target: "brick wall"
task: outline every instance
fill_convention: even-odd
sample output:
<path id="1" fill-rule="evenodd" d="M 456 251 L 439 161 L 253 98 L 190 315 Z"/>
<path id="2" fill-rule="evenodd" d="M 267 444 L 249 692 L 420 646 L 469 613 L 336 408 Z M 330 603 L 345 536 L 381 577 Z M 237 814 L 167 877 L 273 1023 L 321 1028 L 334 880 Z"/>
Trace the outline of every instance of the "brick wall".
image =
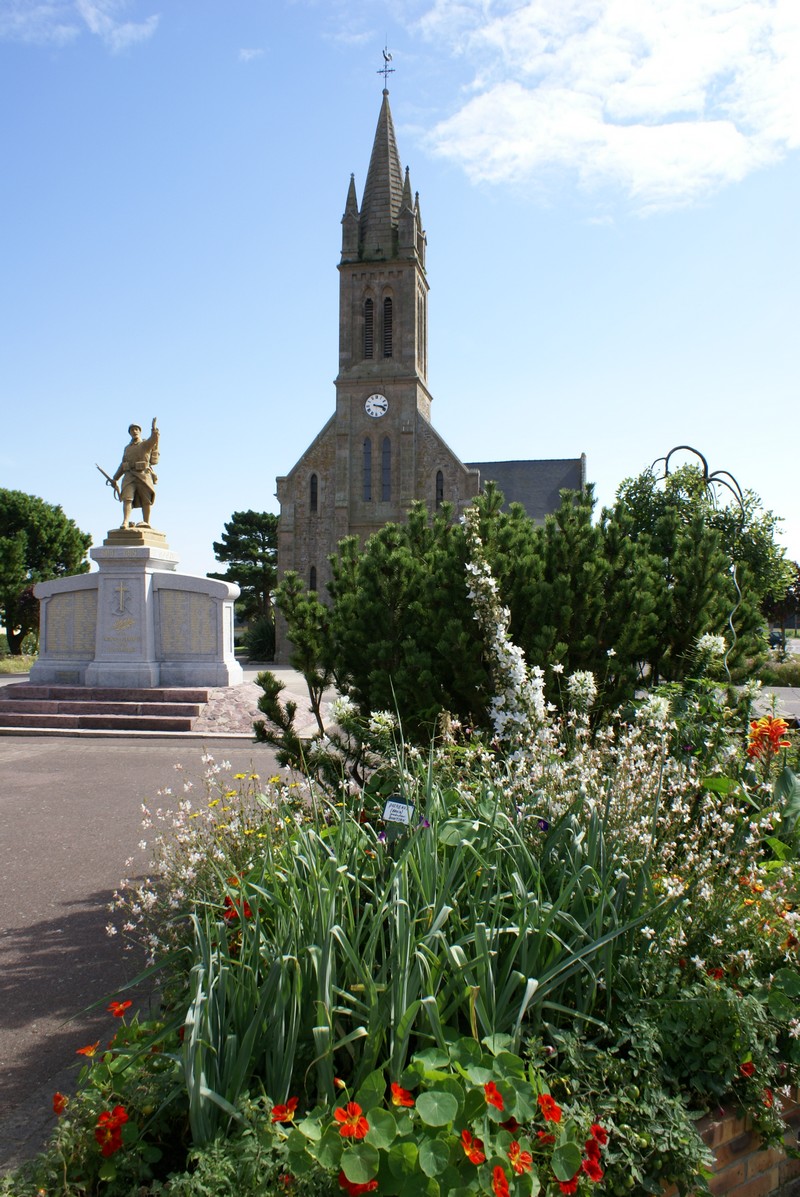
<path id="1" fill-rule="evenodd" d="M 704 1140 L 715 1155 L 714 1175 L 708 1184 L 715 1197 L 766 1197 L 773 1194 L 781 1194 L 785 1197 L 796 1194 L 800 1197 L 800 1160 L 789 1159 L 783 1151 L 776 1149 L 763 1150 L 758 1136 L 751 1128 L 748 1120 L 741 1118 L 732 1110 L 705 1116 L 698 1126 Z M 794 1100 L 783 1100 L 783 1111 L 788 1123 L 786 1144 L 796 1146 L 800 1126 L 800 1094 L 795 1093 Z M 663 1197 L 675 1197 L 677 1190 L 672 1186 L 664 1191 Z"/>

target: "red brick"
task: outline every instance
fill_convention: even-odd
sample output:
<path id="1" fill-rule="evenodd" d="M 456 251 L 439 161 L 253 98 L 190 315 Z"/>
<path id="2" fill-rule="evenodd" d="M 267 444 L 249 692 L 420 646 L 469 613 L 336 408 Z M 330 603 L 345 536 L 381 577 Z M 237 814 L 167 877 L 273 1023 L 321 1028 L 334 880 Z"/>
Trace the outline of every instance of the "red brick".
<path id="1" fill-rule="evenodd" d="M 740 1159 L 743 1155 L 757 1152 L 760 1145 L 760 1139 L 752 1132 L 747 1132 L 722 1144 L 715 1149 L 715 1167 L 720 1170 L 733 1161 Z"/>
<path id="2" fill-rule="evenodd" d="M 734 1189 L 729 1191 L 727 1197 L 767 1197 L 778 1190 L 780 1182 L 780 1177 L 778 1168 L 774 1168 L 746 1181 Z"/>
<path id="3" fill-rule="evenodd" d="M 747 1180 L 747 1161 L 743 1160 L 715 1172 L 709 1180 L 709 1188 L 716 1197 L 722 1197 L 733 1192 Z"/>

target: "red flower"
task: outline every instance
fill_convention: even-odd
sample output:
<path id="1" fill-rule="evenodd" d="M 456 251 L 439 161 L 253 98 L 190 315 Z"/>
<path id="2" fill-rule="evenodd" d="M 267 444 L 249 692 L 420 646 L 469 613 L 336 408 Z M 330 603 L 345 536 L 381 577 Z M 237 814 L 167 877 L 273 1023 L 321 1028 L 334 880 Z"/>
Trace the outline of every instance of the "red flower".
<path id="1" fill-rule="evenodd" d="M 545 1120 L 557 1123 L 561 1121 L 562 1111 L 550 1094 L 543 1094 L 538 1097 L 538 1104 Z"/>
<path id="2" fill-rule="evenodd" d="M 252 910 L 248 902 L 244 900 L 240 903 L 235 902 L 229 895 L 226 895 L 224 901 L 225 911 L 222 917 L 227 921 L 231 922 L 240 917 L 249 920 L 252 916 Z"/>
<path id="3" fill-rule="evenodd" d="M 508 1149 L 508 1155 L 512 1168 L 517 1175 L 521 1175 L 526 1172 L 531 1170 L 532 1164 L 532 1156 L 530 1152 L 523 1150 L 518 1142 L 512 1141 Z"/>
<path id="4" fill-rule="evenodd" d="M 495 1197 L 509 1197 L 509 1186 L 503 1168 L 499 1165 L 494 1168 L 492 1186 Z"/>
<path id="5" fill-rule="evenodd" d="M 558 1181 L 560 1191 L 564 1194 L 573 1194 L 577 1191 L 580 1174 L 578 1171 L 569 1181 Z"/>
<path id="6" fill-rule="evenodd" d="M 396 1083 L 391 1083 L 391 1101 L 393 1105 L 400 1107 L 410 1107 L 414 1105 L 414 1100 L 410 1092 Z"/>
<path id="7" fill-rule="evenodd" d="M 521 1125 L 514 1116 L 499 1124 L 501 1128 L 506 1130 L 512 1133 L 516 1133 L 520 1129 Z"/>
<path id="8" fill-rule="evenodd" d="M 114 1016 L 118 1018 L 123 1017 L 125 1013 L 132 1005 L 132 1001 L 128 1000 L 123 1002 L 112 1000 L 107 1008 Z"/>
<path id="9" fill-rule="evenodd" d="M 349 1180 L 343 1170 L 341 1170 L 338 1177 L 340 1187 L 351 1197 L 358 1197 L 362 1194 L 373 1191 L 378 1190 L 378 1179 L 373 1179 L 364 1183 L 356 1183 Z"/>
<path id="10" fill-rule="evenodd" d="M 608 1132 L 599 1124 L 594 1123 L 590 1128 L 591 1134 L 600 1146 L 605 1146 L 608 1141 Z"/>
<path id="11" fill-rule="evenodd" d="M 774 1104 L 774 1096 L 772 1091 L 768 1086 L 764 1090 L 762 1098 L 763 1104 L 768 1108 L 772 1108 Z"/>
<path id="12" fill-rule="evenodd" d="M 504 1111 L 504 1101 L 500 1092 L 494 1082 L 490 1082 L 484 1085 L 485 1098 L 488 1105 L 495 1107 L 500 1111 Z"/>
<path id="13" fill-rule="evenodd" d="M 747 753 L 750 758 L 762 759 L 765 755 L 768 759 L 776 754 L 780 748 L 790 747 L 790 741 L 784 738 L 789 727 L 785 719 L 768 716 L 764 716 L 757 720 L 751 721 Z"/>
<path id="14" fill-rule="evenodd" d="M 585 1146 L 586 1158 L 599 1163 L 600 1157 L 600 1147 L 597 1141 L 593 1138 L 586 1141 Z"/>
<path id="15" fill-rule="evenodd" d="M 99 1145 L 103 1156 L 109 1157 L 122 1147 L 122 1127 L 128 1120 L 128 1115 L 123 1106 L 116 1106 L 112 1112 L 105 1111 L 99 1115 L 95 1131 L 95 1137 Z"/>
<path id="16" fill-rule="evenodd" d="M 722 980 L 725 975 L 724 969 L 720 967 L 714 967 L 707 970 L 707 975 L 713 979 Z"/>
<path id="17" fill-rule="evenodd" d="M 462 1147 L 466 1155 L 470 1162 L 476 1165 L 485 1162 L 485 1155 L 483 1149 L 484 1145 L 482 1140 L 478 1138 L 473 1138 L 469 1130 L 464 1129 L 461 1134 Z"/>
<path id="18" fill-rule="evenodd" d="M 76 1050 L 76 1054 L 80 1054 L 89 1057 L 93 1057 L 96 1053 L 100 1042 L 99 1040 L 92 1044 L 88 1045 Z"/>
<path id="19" fill-rule="evenodd" d="M 293 1122 L 298 1103 L 298 1097 L 291 1097 L 286 1104 L 279 1104 L 274 1106 L 271 1113 L 271 1122 L 276 1123 Z"/>
<path id="20" fill-rule="evenodd" d="M 751 1061 L 746 1061 L 740 1065 L 739 1071 L 743 1077 L 752 1077 L 755 1072 L 755 1064 Z"/>
<path id="21" fill-rule="evenodd" d="M 555 1143 L 555 1136 L 542 1130 L 538 1130 L 537 1135 L 542 1145 L 550 1145 Z"/>
<path id="22" fill-rule="evenodd" d="M 340 1136 L 358 1139 L 364 1138 L 369 1129 L 369 1123 L 362 1113 L 362 1108 L 356 1102 L 349 1102 L 345 1108 L 337 1108 L 334 1112 L 334 1118 L 340 1124 L 339 1129 Z"/>
<path id="23" fill-rule="evenodd" d="M 597 1159 L 591 1158 L 583 1161 L 582 1165 L 582 1169 L 591 1180 L 596 1183 L 600 1182 L 603 1178 L 604 1174 Z"/>
<path id="24" fill-rule="evenodd" d="M 60 1116 L 64 1113 L 69 1103 L 68 1097 L 59 1092 L 56 1092 L 53 1097 L 53 1110 L 55 1115 Z"/>

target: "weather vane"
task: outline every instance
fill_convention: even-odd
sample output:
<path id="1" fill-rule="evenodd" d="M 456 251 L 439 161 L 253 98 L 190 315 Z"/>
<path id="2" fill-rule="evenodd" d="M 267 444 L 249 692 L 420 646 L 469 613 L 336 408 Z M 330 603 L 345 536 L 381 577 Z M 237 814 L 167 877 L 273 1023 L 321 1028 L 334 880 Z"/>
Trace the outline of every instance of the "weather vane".
<path id="1" fill-rule="evenodd" d="M 383 67 L 379 69 L 376 73 L 383 74 L 384 78 L 384 88 L 386 91 L 388 80 L 388 73 L 394 73 L 395 68 L 389 66 L 392 60 L 392 56 L 388 49 L 388 43 L 382 51 L 383 55 L 384 63 Z"/>

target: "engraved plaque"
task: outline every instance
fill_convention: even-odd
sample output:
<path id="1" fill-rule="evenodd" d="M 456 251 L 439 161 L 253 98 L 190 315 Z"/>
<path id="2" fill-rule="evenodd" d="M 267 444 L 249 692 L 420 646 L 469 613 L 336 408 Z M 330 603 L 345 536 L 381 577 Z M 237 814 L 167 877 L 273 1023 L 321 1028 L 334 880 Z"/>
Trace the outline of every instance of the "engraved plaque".
<path id="1" fill-rule="evenodd" d="M 191 658 L 215 657 L 217 648 L 217 604 L 210 596 L 194 592 L 163 589 L 158 591 L 159 599 L 159 624 L 160 658 L 164 660 Z"/>
<path id="2" fill-rule="evenodd" d="M 97 590 L 80 590 L 71 592 L 53 594 L 47 599 L 45 655 L 49 656 L 90 660 L 94 658 L 97 620 Z"/>

